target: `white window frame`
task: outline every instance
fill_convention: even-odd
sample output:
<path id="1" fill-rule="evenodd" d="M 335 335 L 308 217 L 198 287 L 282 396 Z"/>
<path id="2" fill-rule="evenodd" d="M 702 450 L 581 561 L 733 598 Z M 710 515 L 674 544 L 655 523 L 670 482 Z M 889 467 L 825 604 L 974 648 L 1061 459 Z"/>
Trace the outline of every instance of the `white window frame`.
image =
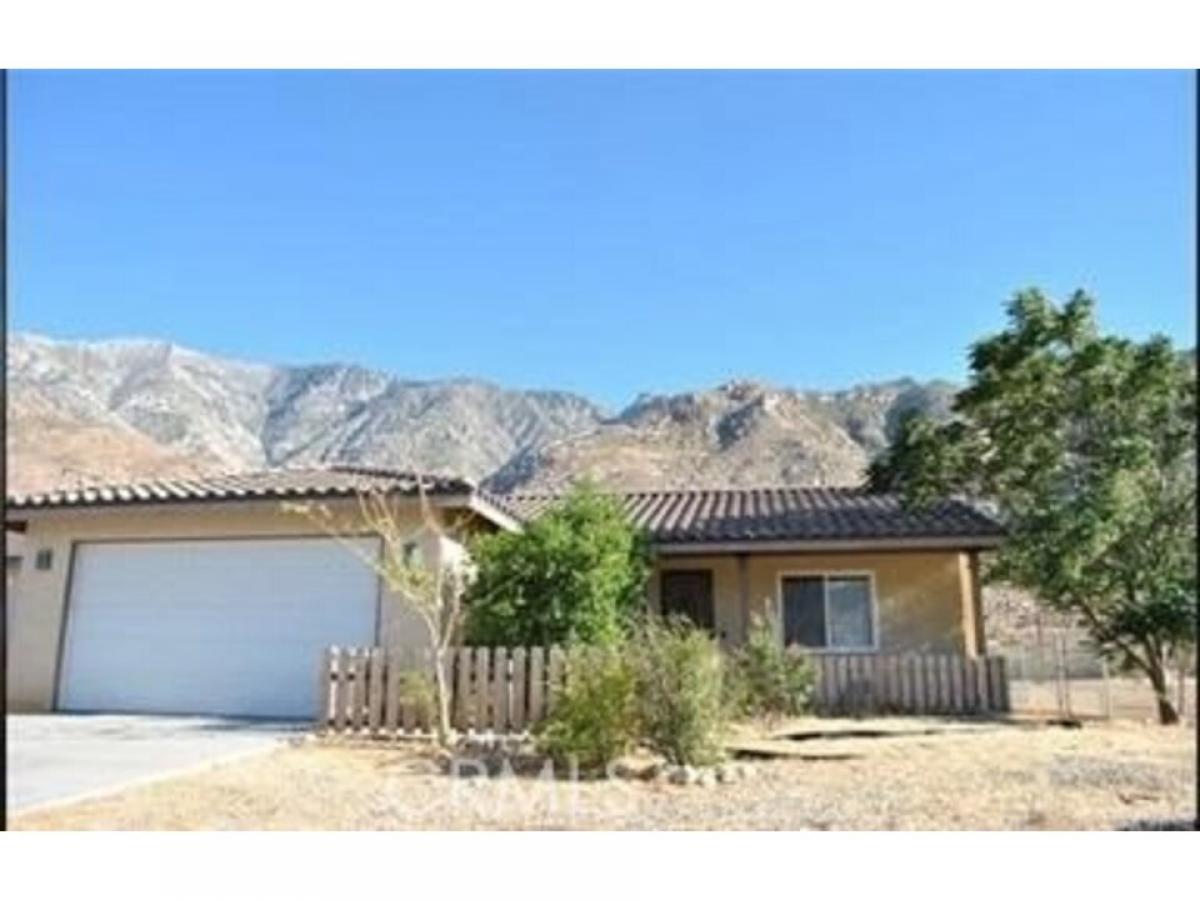
<path id="1" fill-rule="evenodd" d="M 877 652 L 880 647 L 879 608 L 874 570 L 785 570 L 777 573 L 776 586 L 777 626 L 781 641 L 785 640 L 785 612 L 784 581 L 789 578 L 821 578 L 823 583 L 824 618 L 826 647 L 801 646 L 804 652 L 827 654 L 863 652 Z M 828 610 L 828 581 L 832 578 L 866 578 L 868 585 L 868 597 L 870 608 L 872 641 L 870 645 L 854 646 L 829 646 L 830 634 L 830 618 Z"/>

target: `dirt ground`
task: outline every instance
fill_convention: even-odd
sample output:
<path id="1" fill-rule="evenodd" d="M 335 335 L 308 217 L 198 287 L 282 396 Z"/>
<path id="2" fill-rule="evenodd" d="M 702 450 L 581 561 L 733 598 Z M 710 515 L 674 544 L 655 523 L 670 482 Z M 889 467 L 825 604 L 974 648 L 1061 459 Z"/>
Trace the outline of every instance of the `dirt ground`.
<path id="1" fill-rule="evenodd" d="M 654 781 L 546 781 L 531 777 L 451 778 L 441 773 L 430 751 L 419 745 L 313 740 L 268 755 L 104 798 L 20 816 L 8 823 L 14 829 L 288 829 L 311 830 L 378 829 L 765 829 L 1110 829 L 1195 820 L 1196 742 L 1194 730 L 1119 722 L 1087 724 L 1077 729 L 1026 722 L 949 723 L 935 719 L 806 720 L 775 732 L 808 732 L 800 740 L 743 731 L 735 742 L 746 751 L 776 749 L 792 756 L 751 762 L 752 776 L 732 784 L 678 786 Z"/>

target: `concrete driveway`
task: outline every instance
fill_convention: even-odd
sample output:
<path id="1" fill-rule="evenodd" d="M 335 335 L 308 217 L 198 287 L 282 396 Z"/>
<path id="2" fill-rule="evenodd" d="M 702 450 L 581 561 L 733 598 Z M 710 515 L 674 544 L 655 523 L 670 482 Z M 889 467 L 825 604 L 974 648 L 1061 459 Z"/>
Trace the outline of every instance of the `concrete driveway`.
<path id="1" fill-rule="evenodd" d="M 92 714 L 7 715 L 7 743 L 8 809 L 10 814 L 116 791 L 132 785 L 160 779 L 276 747 L 306 731 L 311 723 L 182 716 L 151 716 Z"/>

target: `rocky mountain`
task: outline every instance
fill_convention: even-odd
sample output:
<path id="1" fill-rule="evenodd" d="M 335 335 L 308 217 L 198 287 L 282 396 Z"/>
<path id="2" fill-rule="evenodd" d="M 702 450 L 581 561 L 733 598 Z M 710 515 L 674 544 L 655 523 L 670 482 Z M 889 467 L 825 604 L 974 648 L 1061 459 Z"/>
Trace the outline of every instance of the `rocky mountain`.
<path id="1" fill-rule="evenodd" d="M 944 414 L 954 389 L 950 384 L 901 381 L 817 393 L 741 380 L 709 390 L 670 395 L 644 395 L 614 417 L 583 397 L 565 392 L 512 390 L 472 379 L 413 381 L 352 365 L 274 366 L 218 358 L 156 340 L 74 342 L 16 333 L 8 339 L 6 408 L 9 489 L 20 491 L 96 480 L 279 466 L 347 462 L 460 473 L 498 490 L 537 490 L 560 486 L 583 474 L 626 487 L 768 483 L 857 484 L 868 459 L 883 446 L 902 412 L 912 406 Z"/>
<path id="2" fill-rule="evenodd" d="M 559 488 L 584 472 L 601 482 L 637 488 L 767 484 L 840 485 L 860 483 L 870 458 L 884 447 L 904 411 L 916 407 L 937 415 L 947 414 L 954 388 L 944 382 L 924 385 L 906 380 L 833 392 L 808 392 L 747 381 L 731 382 L 712 390 L 668 396 L 644 395 L 619 415 L 586 432 L 523 451 L 489 479 L 498 490 L 542 490 Z"/>

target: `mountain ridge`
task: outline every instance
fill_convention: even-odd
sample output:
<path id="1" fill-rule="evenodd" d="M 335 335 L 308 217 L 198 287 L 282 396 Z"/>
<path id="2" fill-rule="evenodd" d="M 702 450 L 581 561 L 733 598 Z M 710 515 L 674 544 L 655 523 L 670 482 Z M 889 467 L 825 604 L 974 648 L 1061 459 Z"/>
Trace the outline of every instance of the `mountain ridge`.
<path id="1" fill-rule="evenodd" d="M 853 484 L 859 482 L 868 460 L 884 446 L 903 410 L 915 407 L 946 416 L 955 386 L 945 380 L 922 383 L 907 377 L 835 390 L 804 390 L 753 379 L 735 379 L 712 388 L 664 394 L 644 392 L 615 413 L 578 393 L 550 388 L 513 389 L 479 378 L 412 379 L 351 363 L 279 365 L 213 356 L 162 339 L 125 337 L 96 341 L 61 340 L 33 332 L 9 334 L 7 420 L 10 487 L 24 491 L 147 473 L 151 475 L 336 463 L 390 466 L 464 475 L 495 491 L 557 489 L 583 475 L 626 488 L 772 484 Z"/>

